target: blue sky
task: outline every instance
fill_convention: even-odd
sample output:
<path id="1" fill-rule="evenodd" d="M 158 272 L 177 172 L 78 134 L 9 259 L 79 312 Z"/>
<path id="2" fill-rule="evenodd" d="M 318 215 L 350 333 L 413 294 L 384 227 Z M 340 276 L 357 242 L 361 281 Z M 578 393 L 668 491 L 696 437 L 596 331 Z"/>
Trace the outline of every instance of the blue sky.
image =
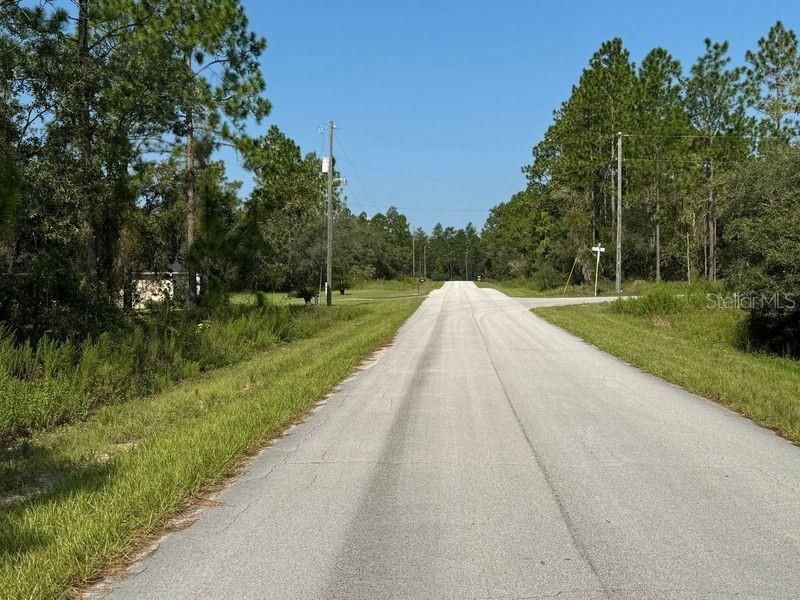
<path id="1" fill-rule="evenodd" d="M 794 1 L 587 1 L 379 1 L 284 1 L 244 0 L 252 28 L 269 39 L 263 65 L 273 112 L 260 129 L 276 124 L 307 151 L 321 151 L 324 139 L 317 129 L 331 119 L 337 123 L 337 164 L 349 181 L 346 191 L 352 211 L 373 214 L 395 204 L 416 225 L 429 230 L 436 222 L 459 227 L 470 221 L 482 227 L 488 208 L 525 187 L 520 168 L 529 161 L 530 151 L 551 122 L 552 113 L 567 96 L 594 51 L 608 38 L 620 36 L 637 64 L 652 47 L 664 46 L 687 68 L 702 51 L 704 37 L 730 41 L 733 60 L 739 62 L 778 18 L 795 31 L 800 30 L 800 2 Z M 227 154 L 229 175 L 245 181 L 244 193 L 250 188 L 247 173 Z"/>

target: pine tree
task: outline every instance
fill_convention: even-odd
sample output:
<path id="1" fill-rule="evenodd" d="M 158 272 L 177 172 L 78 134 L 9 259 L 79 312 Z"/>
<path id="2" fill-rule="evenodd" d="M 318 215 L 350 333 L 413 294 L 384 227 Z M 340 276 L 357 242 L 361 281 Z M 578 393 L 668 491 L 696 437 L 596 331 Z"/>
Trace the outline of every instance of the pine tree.
<path id="1" fill-rule="evenodd" d="M 750 103 L 763 117 L 759 127 L 759 132 L 763 141 L 773 139 L 786 143 L 795 140 L 800 133 L 800 123 L 797 118 L 800 111 L 800 59 L 797 36 L 793 31 L 786 29 L 779 20 L 770 30 L 767 36 L 758 40 L 758 52 L 746 52 L 746 59 L 749 64 L 747 71 L 748 94 Z"/>
<path id="2" fill-rule="evenodd" d="M 717 246 L 718 234 L 717 193 L 720 172 L 746 151 L 745 135 L 749 121 L 745 113 L 744 100 L 743 68 L 731 68 L 727 42 L 715 43 L 706 38 L 706 51 L 691 68 L 691 73 L 686 85 L 686 104 L 690 122 L 698 138 L 694 148 L 706 174 L 706 195 L 707 199 L 705 219 L 706 230 L 705 276 L 712 281 L 717 279 Z"/>
<path id="3" fill-rule="evenodd" d="M 199 217 L 197 158 L 196 139 L 203 136 L 240 146 L 245 123 L 250 117 L 259 121 L 269 113 L 271 106 L 263 95 L 265 84 L 258 61 L 266 46 L 266 41 L 250 31 L 247 17 L 239 0 L 166 0 L 159 4 L 159 18 L 150 20 L 148 33 L 153 40 L 169 40 L 169 59 L 182 62 L 183 75 L 176 83 L 180 90 L 177 103 L 182 119 L 180 134 L 185 141 L 185 174 L 186 196 L 185 254 L 189 258 L 196 240 Z M 187 265 L 189 274 L 189 304 L 195 303 L 195 261 L 189 260 Z"/>
<path id="4" fill-rule="evenodd" d="M 662 225 L 664 213 L 670 216 L 669 222 L 675 222 L 676 191 L 675 187 L 676 173 L 686 164 L 684 158 L 687 145 L 688 123 L 684 109 L 680 83 L 681 65 L 663 48 L 656 48 L 647 54 L 638 72 L 635 106 L 636 131 L 630 135 L 634 155 L 631 159 L 633 178 L 640 189 L 635 191 L 647 197 L 647 209 L 653 225 L 653 243 L 655 250 L 655 279 L 660 282 L 662 269 Z"/>

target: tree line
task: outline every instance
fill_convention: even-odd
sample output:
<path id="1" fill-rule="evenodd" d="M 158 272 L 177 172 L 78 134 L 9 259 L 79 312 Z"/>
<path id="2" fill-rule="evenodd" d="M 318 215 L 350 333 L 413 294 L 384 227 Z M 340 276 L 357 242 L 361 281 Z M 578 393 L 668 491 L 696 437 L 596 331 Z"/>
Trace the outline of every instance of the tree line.
<path id="1" fill-rule="evenodd" d="M 608 40 L 594 54 L 540 142 L 533 149 L 533 161 L 523 169 L 528 179 L 527 188 L 491 210 L 481 236 L 489 272 L 496 277 L 530 276 L 547 288 L 573 272 L 573 282 L 591 282 L 595 265 L 591 247 L 603 243 L 608 249 L 601 264 L 601 276 L 614 277 L 617 180 L 621 174 L 623 223 L 622 258 L 625 279 L 726 281 L 732 290 L 746 294 L 800 294 L 798 258 L 800 214 L 797 200 L 798 142 L 800 131 L 800 59 L 796 34 L 778 21 L 738 65 L 730 57 L 728 43 L 706 39 L 704 53 L 686 70 L 665 48 L 653 48 L 637 66 L 619 38 Z M 788 338 L 800 335 L 798 313 L 785 307 L 772 315 L 781 348 Z M 798 350 L 799 341 L 788 344 Z"/>
<path id="2" fill-rule="evenodd" d="M 289 290 L 309 301 L 324 283 L 325 182 L 318 155 L 306 153 L 274 125 L 261 135 L 250 135 L 246 126 L 264 121 L 271 109 L 260 64 L 267 42 L 251 30 L 240 0 L 72 0 L 65 2 L 7 0 L 0 5 L 0 84 L 4 102 L 0 114 L 0 320 L 20 338 L 85 336 L 102 331 L 131 311 L 140 273 L 162 273 L 176 265 L 185 272 L 185 307 L 195 311 L 225 301 L 231 290 Z M 606 277 L 613 261 L 616 183 L 621 178 L 624 216 L 623 262 L 626 279 L 724 280 L 739 291 L 791 294 L 797 289 L 797 187 L 800 98 L 800 64 L 796 34 L 778 22 L 737 67 L 725 42 L 706 40 L 704 52 L 687 71 L 665 49 L 655 48 L 637 66 L 619 38 L 604 43 L 594 54 L 525 168 L 527 188 L 491 210 L 483 230 L 436 225 L 430 233 L 411 229 L 407 217 L 393 207 L 372 216 L 350 212 L 343 188 L 334 188 L 334 288 L 344 289 L 367 279 L 417 275 L 437 279 L 524 276 L 548 288 L 562 283 L 571 272 L 574 282 L 591 281 L 594 264 L 590 248 L 598 243 L 610 246 L 601 266 Z M 254 178 L 254 189 L 244 200 L 215 153 L 223 145 L 234 149 Z M 800 319 L 783 309 L 762 323 L 765 330 L 789 331 Z"/>
<path id="3" fill-rule="evenodd" d="M 180 305 L 196 311 L 225 301 L 231 290 L 289 290 L 309 301 L 324 283 L 326 187 L 319 156 L 303 150 L 274 125 L 262 135 L 250 135 L 245 125 L 261 123 L 271 111 L 260 63 L 267 41 L 252 31 L 240 0 L 73 0 L 64 3 L 5 1 L 0 6 L 0 91 L 4 100 L 0 114 L 0 321 L 21 339 L 47 336 L 80 338 L 103 331 L 129 313 L 136 301 L 134 281 L 144 273 L 184 272 Z M 350 213 L 342 189 L 334 188 L 335 261 L 334 286 L 340 290 L 367 279 L 412 275 L 412 234 L 407 218 L 394 207 L 373 216 Z M 456 277 L 457 252 L 446 249 L 456 231 L 446 230 L 431 239 L 430 273 Z M 231 180 L 215 152 L 222 146 L 233 148 L 254 178 L 254 190 L 242 201 L 239 183 Z M 418 272 L 423 272 L 424 234 L 420 230 Z M 478 239 L 473 227 L 464 235 Z"/>

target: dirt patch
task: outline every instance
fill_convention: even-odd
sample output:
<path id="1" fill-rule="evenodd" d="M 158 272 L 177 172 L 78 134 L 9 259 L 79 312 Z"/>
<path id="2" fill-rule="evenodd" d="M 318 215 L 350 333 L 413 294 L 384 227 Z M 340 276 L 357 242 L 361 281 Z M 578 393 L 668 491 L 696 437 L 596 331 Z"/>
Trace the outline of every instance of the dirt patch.
<path id="1" fill-rule="evenodd" d="M 24 502 L 40 494 L 50 491 L 54 486 L 56 482 L 56 477 L 49 473 L 41 473 L 36 478 L 34 484 L 6 495 L 0 495 L 0 506 L 9 506 L 15 504 Z"/>
<path id="2" fill-rule="evenodd" d="M 669 322 L 663 318 L 658 315 L 653 314 L 651 318 L 651 322 L 654 327 L 658 329 L 665 330 L 671 330 L 671 326 Z"/>
<path id="3" fill-rule="evenodd" d="M 103 464 L 109 462 L 113 456 L 117 454 L 131 451 L 137 448 L 140 442 L 136 441 L 130 441 L 114 445 L 108 452 L 101 452 L 97 457 L 97 462 Z"/>

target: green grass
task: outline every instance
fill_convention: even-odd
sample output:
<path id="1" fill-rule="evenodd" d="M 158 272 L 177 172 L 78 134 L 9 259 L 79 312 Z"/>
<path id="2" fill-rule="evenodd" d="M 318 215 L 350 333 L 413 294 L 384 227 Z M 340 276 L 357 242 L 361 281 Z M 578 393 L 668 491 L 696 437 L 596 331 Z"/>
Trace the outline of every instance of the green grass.
<path id="1" fill-rule="evenodd" d="M 188 499 L 232 471 L 241 457 L 260 447 L 328 392 L 374 349 L 389 340 L 398 327 L 418 307 L 421 298 L 408 298 L 333 308 L 330 321 L 308 337 L 259 354 L 235 366 L 219 369 L 182 383 L 162 393 L 102 407 L 83 422 L 34 435 L 7 452 L 2 461 L 2 480 L 18 482 L 16 489 L 6 491 L 0 511 L 0 596 L 12 598 L 48 598 L 65 596 L 72 585 L 89 580 L 106 566 L 129 556 L 136 540 L 159 529 Z"/>
<path id="2" fill-rule="evenodd" d="M 176 311 L 135 315 L 114 330 L 80 343 L 56 341 L 45 337 L 34 346 L 29 343 L 18 344 L 0 328 L 0 448 L 33 433 L 86 418 L 101 405 L 121 402 L 165 389 L 176 382 L 188 379 L 213 369 L 234 364 L 281 343 L 307 336 L 327 318 L 324 311 L 305 310 L 303 301 L 282 293 L 260 293 L 255 294 L 235 293 L 227 304 L 205 312 L 202 316 Z M 345 305 L 416 296 L 417 286 L 410 280 L 372 282 L 365 288 L 334 295 L 334 305 Z M 425 295 L 440 283 L 426 282 L 420 285 L 419 295 Z"/>
<path id="3" fill-rule="evenodd" d="M 582 297 L 594 295 L 594 285 L 571 285 L 566 288 L 562 285 L 552 288 L 542 289 L 533 279 L 517 278 L 515 279 L 498 281 L 494 280 L 487 280 L 475 283 L 480 287 L 496 289 L 511 297 Z M 622 289 L 622 295 L 638 295 L 645 291 L 653 284 L 640 280 L 624 282 Z M 614 282 L 602 280 L 598 283 L 598 296 L 611 296 L 616 295 L 614 289 Z"/>
<path id="4" fill-rule="evenodd" d="M 334 290 L 332 300 L 334 305 L 369 302 L 379 300 L 406 298 L 412 298 L 418 295 L 424 297 L 433 290 L 441 287 L 442 282 L 428 280 L 418 286 L 413 280 L 407 278 L 396 280 L 375 280 L 365 283 L 354 289 L 347 289 L 345 294 L 341 295 L 338 290 Z M 277 305 L 292 304 L 303 304 L 303 300 L 292 296 L 285 292 L 269 292 L 265 294 L 269 302 Z M 256 295 L 251 293 L 237 293 L 232 296 L 231 302 L 237 304 L 256 305 Z M 324 296 L 320 300 L 323 305 L 325 301 Z"/>
<path id="5" fill-rule="evenodd" d="M 441 287 L 442 282 L 428 280 L 418 285 L 407 278 L 407 280 L 377 281 L 371 282 L 357 289 L 349 290 L 342 296 L 337 290 L 333 296 L 333 304 L 344 304 L 369 302 L 377 300 L 390 300 L 404 298 L 424 297 L 432 291 Z"/>
<path id="6" fill-rule="evenodd" d="M 303 299 L 295 298 L 286 292 L 264 292 L 264 296 L 271 305 L 304 305 Z M 230 295 L 229 302 L 235 305 L 242 305 L 255 306 L 257 303 L 256 294 L 249 292 L 238 292 Z"/>
<path id="7" fill-rule="evenodd" d="M 781 434 L 796 443 L 800 443 L 800 361 L 760 354 L 748 353 L 740 350 L 741 328 L 745 313 L 732 309 L 707 308 L 695 300 L 678 299 L 659 306 L 658 300 L 620 301 L 623 305 L 594 305 L 536 309 L 536 314 L 578 336 L 605 351 L 660 377 L 722 404 Z"/>
<path id="8" fill-rule="evenodd" d="M 203 317 L 179 312 L 136 316 L 122 328 L 79 343 L 60 342 L 44 337 L 35 347 L 28 343 L 18 344 L 0 329 L 0 445 L 5 445 L 22 436 L 87 417 L 95 409 L 103 404 L 116 403 L 164 389 L 174 383 L 213 369 L 234 364 L 281 343 L 307 336 L 319 326 L 325 315 L 306 310 L 301 306 L 278 305 L 246 306 L 243 302 L 217 308 Z"/>

